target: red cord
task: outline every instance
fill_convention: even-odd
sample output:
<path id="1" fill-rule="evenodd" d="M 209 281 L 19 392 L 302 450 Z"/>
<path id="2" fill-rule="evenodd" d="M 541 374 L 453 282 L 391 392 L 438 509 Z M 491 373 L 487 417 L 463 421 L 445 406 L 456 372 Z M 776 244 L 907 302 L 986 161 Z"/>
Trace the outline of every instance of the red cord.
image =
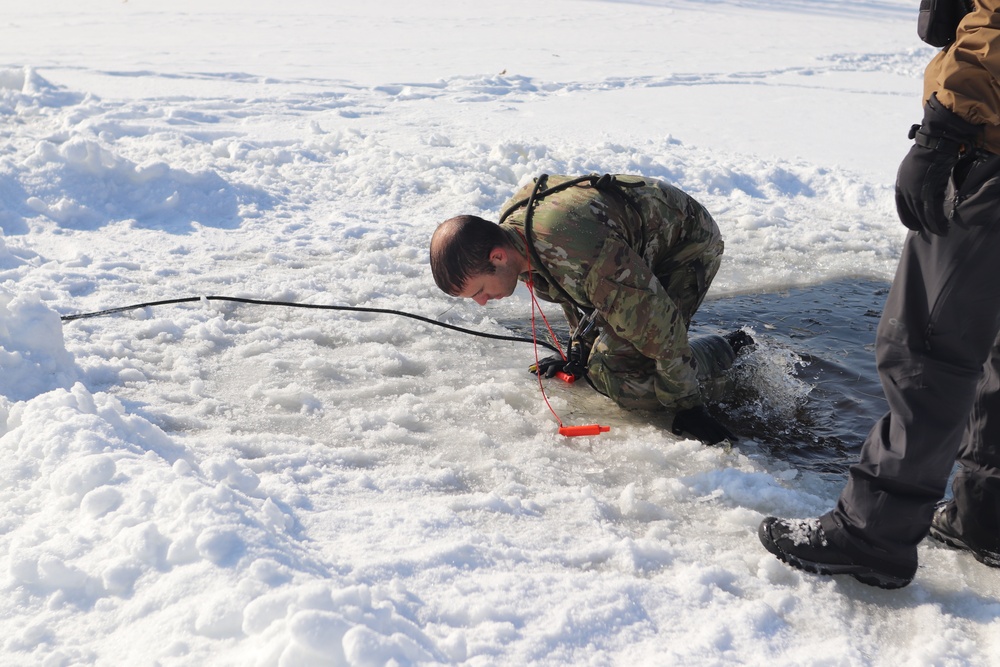
<path id="1" fill-rule="evenodd" d="M 547 327 L 561 357 L 565 360 L 566 357 L 562 350 L 557 338 L 554 334 L 541 308 L 536 299 L 533 287 L 533 282 L 530 277 L 530 263 L 529 265 L 529 277 L 526 283 L 531 297 L 532 306 L 531 317 L 531 324 L 536 374 L 540 391 L 546 405 L 556 420 L 560 428 L 563 428 L 563 423 L 559 416 L 551 405 L 547 397 L 542 380 L 542 372 L 539 366 L 539 361 L 536 328 L 536 322 L 535 315 L 536 307 Z"/>
<path id="2" fill-rule="evenodd" d="M 599 435 L 600 433 L 609 431 L 610 427 L 597 424 L 578 426 L 565 426 L 557 413 L 552 406 L 546 394 L 542 378 L 542 374 L 539 364 L 535 313 L 536 309 L 541 316 L 560 356 L 565 362 L 567 358 L 535 295 L 531 273 L 530 257 L 526 254 L 528 277 L 526 283 L 531 299 L 532 306 L 531 317 L 531 324 L 536 373 L 540 391 L 546 405 L 559 425 L 559 433 L 566 437 Z"/>

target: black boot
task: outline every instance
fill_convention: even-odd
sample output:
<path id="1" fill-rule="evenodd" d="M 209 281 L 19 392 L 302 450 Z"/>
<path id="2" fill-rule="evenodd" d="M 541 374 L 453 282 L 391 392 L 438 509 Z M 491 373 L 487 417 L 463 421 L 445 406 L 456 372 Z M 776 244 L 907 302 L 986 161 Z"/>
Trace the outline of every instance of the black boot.
<path id="1" fill-rule="evenodd" d="M 979 544 L 974 544 L 972 540 L 966 538 L 959 534 L 952 522 L 956 511 L 953 503 L 943 502 L 938 504 L 933 515 L 929 533 L 932 538 L 956 548 L 969 551 L 980 562 L 991 567 L 1000 567 L 1000 550 L 995 546 L 989 547 Z"/>
<path id="2" fill-rule="evenodd" d="M 754 339 L 745 331 L 742 329 L 739 329 L 722 336 L 738 356 L 741 350 L 755 343 Z"/>
<path id="3" fill-rule="evenodd" d="M 758 535 L 766 549 L 787 564 L 808 572 L 825 575 L 849 574 L 862 583 L 887 589 L 902 588 L 911 582 L 915 573 L 915 567 L 873 561 L 859 553 L 851 553 L 828 540 L 819 519 L 780 519 L 768 516 L 759 526 Z"/>

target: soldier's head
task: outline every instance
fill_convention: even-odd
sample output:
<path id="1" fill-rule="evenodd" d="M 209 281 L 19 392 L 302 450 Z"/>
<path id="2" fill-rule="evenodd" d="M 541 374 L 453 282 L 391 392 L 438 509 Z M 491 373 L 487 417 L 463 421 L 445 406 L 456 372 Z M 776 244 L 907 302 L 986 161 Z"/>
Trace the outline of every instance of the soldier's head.
<path id="1" fill-rule="evenodd" d="M 430 262 L 435 281 L 441 290 L 450 295 L 473 299 L 482 306 L 490 300 L 500 299 L 510 295 L 516 287 L 518 275 L 527 269 L 527 262 L 509 243 L 506 236 L 497 224 L 472 215 L 461 215 L 449 219 L 440 224 L 432 236 L 430 247 Z"/>

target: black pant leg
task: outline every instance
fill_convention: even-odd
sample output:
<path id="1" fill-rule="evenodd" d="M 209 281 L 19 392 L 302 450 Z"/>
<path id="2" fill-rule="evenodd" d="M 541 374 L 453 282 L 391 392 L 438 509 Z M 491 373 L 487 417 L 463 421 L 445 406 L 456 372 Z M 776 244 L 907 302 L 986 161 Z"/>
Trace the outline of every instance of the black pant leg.
<path id="1" fill-rule="evenodd" d="M 916 545 L 926 536 L 935 503 L 943 496 L 976 396 L 985 363 L 1000 329 L 1000 226 L 989 225 L 967 228 L 954 227 L 948 236 L 924 238 L 912 233 L 908 236 L 878 330 L 876 348 L 880 376 L 890 411 L 874 426 L 862 448 L 861 461 L 851 468 L 849 479 L 835 509 L 822 519 L 830 538 L 844 546 L 871 552 L 885 559 L 916 564 Z"/>
<path id="2" fill-rule="evenodd" d="M 955 509 L 949 518 L 952 526 L 970 544 L 1000 552 L 1000 341 L 996 342 L 984 369 L 984 376 L 980 383 L 970 416 L 969 423 L 958 454 L 959 467 L 952 485 Z"/>

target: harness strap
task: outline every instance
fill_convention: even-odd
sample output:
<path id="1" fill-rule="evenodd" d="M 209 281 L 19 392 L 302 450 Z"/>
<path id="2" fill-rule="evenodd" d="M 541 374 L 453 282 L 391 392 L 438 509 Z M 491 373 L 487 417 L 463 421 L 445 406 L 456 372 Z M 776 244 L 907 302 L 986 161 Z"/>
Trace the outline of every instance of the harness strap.
<path id="1" fill-rule="evenodd" d="M 578 320 L 591 316 L 593 309 L 583 307 L 554 279 L 544 264 L 535 246 L 532 231 L 533 213 L 535 202 L 560 191 L 586 183 L 598 191 L 620 196 L 636 213 L 640 214 L 639 208 L 631 198 L 621 188 L 630 188 L 643 187 L 646 182 L 624 183 L 609 174 L 600 175 L 593 174 L 576 178 L 543 190 L 548 178 L 548 174 L 542 174 L 535 180 L 535 184 L 528 198 L 516 202 L 501 214 L 499 223 L 503 223 L 512 213 L 525 205 L 524 235 L 527 249 L 530 255 L 533 266 L 542 276 L 548 284 L 554 286 L 561 296 L 578 311 Z M 580 312 L 586 315 L 580 316 Z"/>

